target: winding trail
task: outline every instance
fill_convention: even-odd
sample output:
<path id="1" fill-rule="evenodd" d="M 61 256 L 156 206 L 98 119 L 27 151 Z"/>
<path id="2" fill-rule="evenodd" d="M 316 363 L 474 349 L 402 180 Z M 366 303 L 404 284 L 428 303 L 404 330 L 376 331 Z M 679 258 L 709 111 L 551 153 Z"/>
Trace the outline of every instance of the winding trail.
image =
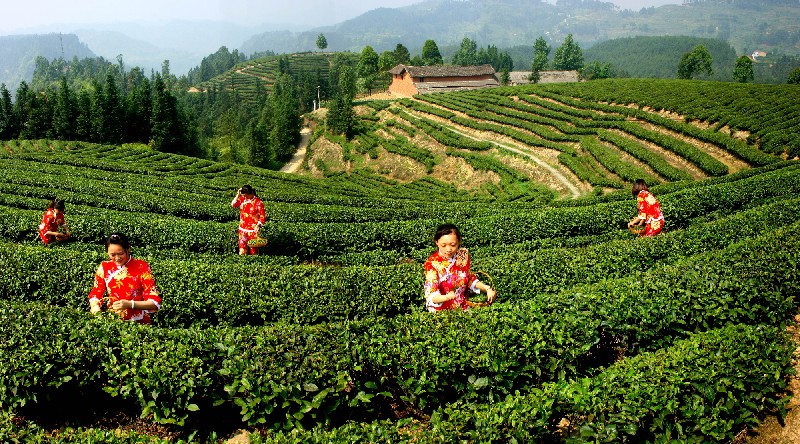
<path id="1" fill-rule="evenodd" d="M 528 158 L 538 165 L 546 170 L 567 188 L 571 193 L 573 198 L 577 198 L 582 195 L 581 191 L 565 176 L 555 168 L 546 162 L 530 153 L 509 145 L 492 140 L 479 138 L 466 134 L 451 127 L 446 127 L 451 131 L 462 136 L 478 141 L 490 142 L 494 145 L 513 152 L 522 156 Z"/>
<path id="2" fill-rule="evenodd" d="M 297 146 L 297 148 L 291 160 L 284 165 L 280 170 L 280 172 L 291 173 L 296 173 L 301 166 L 305 157 L 308 144 L 312 133 L 311 128 L 305 127 L 300 130 L 301 138 Z"/>

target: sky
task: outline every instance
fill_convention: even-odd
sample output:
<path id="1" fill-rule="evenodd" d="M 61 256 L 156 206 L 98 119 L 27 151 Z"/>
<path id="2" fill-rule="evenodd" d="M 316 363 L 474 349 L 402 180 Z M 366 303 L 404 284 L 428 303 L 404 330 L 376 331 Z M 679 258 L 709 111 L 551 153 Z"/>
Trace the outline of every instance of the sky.
<path id="1" fill-rule="evenodd" d="M 88 24 L 124 22 L 148 22 L 167 21 L 176 19 L 225 21 L 249 26 L 265 24 L 289 24 L 312 27 L 335 24 L 380 7 L 400 7 L 418 3 L 422 0 L 293 0 L 287 1 L 265 0 L 43 0 L 4 1 L 0 15 L 0 35 L 30 32 L 36 32 L 36 28 L 50 28 L 54 25 L 64 25 L 63 31 L 70 31 L 74 27 Z M 644 7 L 683 3 L 682 0 L 610 0 L 624 9 L 638 10 Z"/>

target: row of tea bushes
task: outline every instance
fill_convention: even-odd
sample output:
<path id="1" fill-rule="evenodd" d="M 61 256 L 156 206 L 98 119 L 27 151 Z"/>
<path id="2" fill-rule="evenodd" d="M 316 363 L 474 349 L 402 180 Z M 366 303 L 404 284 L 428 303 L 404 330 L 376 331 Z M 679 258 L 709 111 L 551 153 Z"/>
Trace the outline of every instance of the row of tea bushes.
<path id="1" fill-rule="evenodd" d="M 155 319 L 160 326 L 242 325 L 284 321 L 307 324 L 376 316 L 386 317 L 421 309 L 423 276 L 421 266 L 426 251 L 413 263 L 379 267 L 362 264 L 345 267 L 262 264 L 253 261 L 217 260 L 206 255 L 194 257 L 144 257 L 152 267 L 165 303 Z M 472 249 L 474 271 L 490 273 L 491 279 L 479 272 L 479 278 L 492 282 L 504 301 L 526 300 L 542 293 L 557 293 L 577 285 L 619 278 L 648 270 L 656 264 L 666 265 L 700 253 L 724 248 L 730 244 L 794 223 L 800 208 L 800 199 L 791 199 L 761 206 L 650 239 L 610 241 L 584 248 L 526 249 L 517 244 Z M 0 256 L 5 266 L 0 288 L 6 298 L 31 301 L 85 309 L 87 293 L 93 282 L 93 269 L 106 256 L 99 250 L 49 248 L 0 243 Z"/>
<path id="2" fill-rule="evenodd" d="M 546 384 L 523 394 L 516 394 L 490 405 L 457 402 L 436 411 L 426 423 L 408 420 L 350 423 L 331 429 L 318 426 L 309 430 L 274 431 L 250 436 L 251 442 L 260 444 L 301 442 L 314 443 L 386 442 L 401 443 L 502 442 L 731 442 L 743 429 L 757 427 L 763 414 L 775 410 L 784 414 L 787 399 L 780 396 L 794 370 L 791 366 L 792 342 L 776 328 L 765 326 L 731 326 L 696 334 L 665 349 L 621 360 L 594 377 Z M 561 425 L 561 420 L 569 420 L 567 427 Z"/>
<path id="3" fill-rule="evenodd" d="M 161 329 L 92 317 L 85 312 L 40 304 L 0 301 L 0 332 L 5 339 L 0 348 L 0 407 L 11 410 L 42 399 L 62 385 L 101 386 L 112 395 L 140 404 L 143 414 L 153 414 L 156 421 L 182 423 L 196 410 L 224 406 L 238 409 L 243 422 L 293 426 L 316 421 L 323 416 L 349 417 L 355 410 L 374 410 L 388 402 L 430 412 L 455 400 L 494 403 L 518 391 L 527 392 L 546 382 L 590 376 L 615 355 L 660 349 L 692 333 L 734 324 L 783 326 L 793 317 L 800 288 L 795 275 L 800 249 L 796 225 L 642 274 L 521 301 L 463 313 L 415 313 L 389 318 L 315 325 L 279 324 L 264 327 Z"/>
<path id="4" fill-rule="evenodd" d="M 266 224 L 261 234 L 270 239 L 270 253 L 291 255 L 306 259 L 326 255 L 381 250 L 397 251 L 403 254 L 430 246 L 433 231 L 443 221 L 439 218 L 408 221 L 370 222 L 360 224 L 330 223 L 293 223 L 283 222 Z M 534 210 L 509 209 L 496 214 L 468 219 L 459 224 L 465 238 L 473 247 L 507 243 L 510 236 L 517 242 L 546 238 L 601 234 L 623 229 L 635 209 L 632 202 L 615 201 L 588 206 L 545 208 Z M 134 244 L 169 249 L 179 248 L 192 252 L 227 253 L 235 247 L 236 223 L 205 222 L 141 213 L 131 213 L 98 209 L 91 217 L 76 215 L 70 219 L 77 240 L 96 244 L 113 230 L 128 233 Z M 800 169 L 792 162 L 784 168 L 739 180 L 719 183 L 707 186 L 686 188 L 659 197 L 670 228 L 684 228 L 695 218 L 717 211 L 734 211 L 767 199 L 790 197 L 800 193 Z M 0 210 L 6 222 L 0 229 L 0 237 L 15 241 L 36 239 L 36 229 L 41 213 L 33 210 L 17 210 L 0 206 Z"/>

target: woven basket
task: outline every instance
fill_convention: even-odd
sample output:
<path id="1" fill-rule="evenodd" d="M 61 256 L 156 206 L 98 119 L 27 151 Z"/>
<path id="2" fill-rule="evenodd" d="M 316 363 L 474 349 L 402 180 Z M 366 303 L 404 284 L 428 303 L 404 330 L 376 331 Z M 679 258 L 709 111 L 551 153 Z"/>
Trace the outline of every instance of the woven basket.
<path id="1" fill-rule="evenodd" d="M 247 243 L 248 247 L 253 248 L 260 248 L 265 247 L 268 243 L 268 239 L 264 238 L 261 238 L 260 236 L 255 238 L 248 241 Z"/>
<path id="2" fill-rule="evenodd" d="M 628 227 L 630 232 L 635 235 L 639 235 L 644 232 L 645 228 L 646 228 L 645 225 L 640 225 L 636 226 L 632 226 Z"/>
<path id="3" fill-rule="evenodd" d="M 485 307 L 490 305 L 493 303 L 486 300 L 478 300 L 472 301 L 474 300 L 467 299 L 466 303 L 468 307 L 472 308 L 476 308 Z M 487 277 L 489 281 L 492 288 L 495 288 L 494 282 L 492 278 L 488 273 L 482 271 L 478 271 L 474 274 L 480 274 Z"/>

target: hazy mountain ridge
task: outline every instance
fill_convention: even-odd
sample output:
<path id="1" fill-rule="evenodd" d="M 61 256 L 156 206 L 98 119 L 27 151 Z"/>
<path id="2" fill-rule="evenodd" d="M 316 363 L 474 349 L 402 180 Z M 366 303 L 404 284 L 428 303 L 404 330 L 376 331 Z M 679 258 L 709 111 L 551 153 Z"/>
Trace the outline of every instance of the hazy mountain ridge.
<path id="1" fill-rule="evenodd" d="M 537 36 L 544 36 L 555 46 L 560 45 L 567 34 L 573 34 L 574 39 L 584 48 L 606 40 L 623 37 L 670 35 L 684 35 L 706 38 L 719 38 L 729 41 L 739 53 L 762 49 L 789 55 L 800 55 L 800 30 L 796 24 L 800 19 L 800 5 L 765 5 L 759 8 L 723 4 L 711 2 L 688 6 L 670 5 L 634 11 L 608 7 L 608 3 L 598 2 L 593 6 L 568 9 L 540 1 L 530 0 L 428 0 L 415 5 L 399 8 L 379 8 L 333 26 L 315 28 L 304 32 L 263 33 L 252 36 L 238 49 L 247 54 L 268 49 L 278 53 L 314 50 L 317 34 L 324 33 L 331 51 L 359 51 L 368 44 L 377 51 L 390 50 L 398 43 L 402 43 L 413 52 L 419 50 L 426 39 L 434 39 L 440 48 L 458 45 L 465 36 L 474 39 L 482 48 L 490 44 L 502 48 L 533 44 Z M 768 41 L 774 35 L 782 35 L 782 41 Z"/>
<path id="2" fill-rule="evenodd" d="M 322 32 L 328 41 L 327 51 L 360 51 L 368 44 L 378 51 L 392 50 L 401 42 L 414 54 L 419 54 L 425 39 L 435 40 L 445 58 L 449 57 L 465 36 L 475 40 L 481 48 L 492 44 L 501 49 L 531 47 L 538 36 L 546 37 L 555 50 L 569 33 L 585 50 L 598 43 L 623 37 L 677 35 L 727 40 L 739 55 L 757 50 L 780 54 L 800 55 L 800 1 L 795 5 L 767 5 L 757 8 L 708 2 L 689 6 L 671 5 L 637 11 L 621 10 L 603 2 L 578 2 L 582 7 L 569 9 L 556 5 L 537 0 L 427 0 L 411 6 L 396 8 L 378 8 L 343 22 L 313 29 L 305 29 L 295 25 L 272 24 L 255 27 L 208 21 L 174 21 L 154 23 L 121 23 L 73 27 L 84 53 L 65 52 L 66 58 L 98 55 L 112 61 L 121 54 L 126 66 L 141 66 L 145 71 L 160 70 L 163 60 L 169 60 L 171 72 L 181 76 L 198 65 L 203 58 L 224 46 L 246 55 L 261 52 L 289 53 L 316 50 L 316 38 Z M 13 90 L 21 80 L 31 78 L 35 56 L 17 57 L 24 50 L 9 48 L 18 44 L 0 36 L 0 51 L 10 51 L 13 55 L 0 53 L 0 80 Z M 51 45 L 38 54 L 52 59 L 60 56 L 60 45 Z M 515 69 L 527 70 L 531 57 L 514 55 Z M 64 28 L 63 24 L 51 28 Z"/>
<path id="3" fill-rule="evenodd" d="M 96 57 L 86 44 L 80 41 L 77 35 L 71 34 L 50 33 L 42 35 L 20 35 L 0 36 L 0 83 L 4 83 L 11 92 L 15 91 L 20 82 L 24 80 L 28 81 L 32 78 L 35 67 L 36 57 L 41 56 L 51 59 L 62 57 L 67 60 L 77 57 L 79 58 Z"/>

